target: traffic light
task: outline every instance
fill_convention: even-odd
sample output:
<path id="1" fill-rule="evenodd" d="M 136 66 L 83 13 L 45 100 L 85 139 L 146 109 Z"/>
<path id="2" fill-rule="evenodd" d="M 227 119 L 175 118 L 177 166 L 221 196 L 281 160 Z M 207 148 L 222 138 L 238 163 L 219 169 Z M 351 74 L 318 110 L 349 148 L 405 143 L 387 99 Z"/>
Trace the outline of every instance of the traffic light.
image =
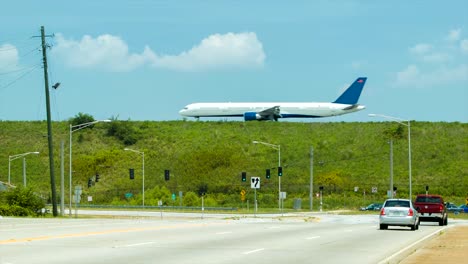
<path id="1" fill-rule="evenodd" d="M 131 168 L 129 170 L 129 175 L 131 180 L 135 179 L 134 178 L 134 170 L 135 169 Z"/>
<path id="2" fill-rule="evenodd" d="M 92 180 L 90 177 L 88 180 L 88 187 L 89 189 L 92 185 Z"/>
<path id="3" fill-rule="evenodd" d="M 270 173 L 270 169 L 266 169 L 266 179 L 270 179 L 270 175 L 271 177 Z"/>
<path id="4" fill-rule="evenodd" d="M 426 191 L 430 190 L 429 189 L 429 186 L 427 184 L 426 186 Z"/>
<path id="5" fill-rule="evenodd" d="M 282 168 L 283 167 L 278 167 L 278 176 L 282 176 L 283 175 Z"/>
<path id="6" fill-rule="evenodd" d="M 100 176 L 101 175 L 97 174 L 95 176 L 95 182 L 99 182 Z"/>
<path id="7" fill-rule="evenodd" d="M 165 181 L 169 181 L 170 177 L 170 170 L 165 170 Z"/>
<path id="8" fill-rule="evenodd" d="M 322 191 L 323 191 L 324 187 L 323 186 L 319 186 L 319 190 Z"/>
<path id="9" fill-rule="evenodd" d="M 246 182 L 246 176 L 247 178 L 246 172 L 242 172 L 242 182 Z"/>

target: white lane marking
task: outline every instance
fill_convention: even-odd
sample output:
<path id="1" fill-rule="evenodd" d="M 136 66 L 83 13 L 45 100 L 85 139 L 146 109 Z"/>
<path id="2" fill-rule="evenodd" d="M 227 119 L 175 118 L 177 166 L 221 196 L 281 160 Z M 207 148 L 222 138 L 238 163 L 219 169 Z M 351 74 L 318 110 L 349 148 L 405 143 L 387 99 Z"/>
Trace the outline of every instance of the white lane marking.
<path id="1" fill-rule="evenodd" d="M 226 232 L 221 232 L 215 233 L 218 235 L 230 234 L 233 232 L 231 231 L 224 231 Z"/>
<path id="2" fill-rule="evenodd" d="M 265 250 L 263 249 L 265 248 L 262 248 L 254 250 L 250 251 L 244 252 L 242 253 L 246 255 L 248 254 L 255 253 L 261 251 Z"/>
<path id="3" fill-rule="evenodd" d="M 277 226 L 270 226 L 272 227 L 267 227 L 267 229 L 278 229 L 281 227 Z"/>
<path id="4" fill-rule="evenodd" d="M 146 245 L 158 243 L 156 242 L 147 242 L 143 243 L 131 244 L 119 246 L 115 246 L 116 248 L 127 247 L 133 247 Z"/>
<path id="5" fill-rule="evenodd" d="M 348 230 L 344 230 L 344 232 L 353 232 L 353 230 L 347 229 Z"/>
<path id="6" fill-rule="evenodd" d="M 305 239 L 309 239 L 308 240 L 320 238 L 320 236 L 314 236 L 305 238 Z"/>

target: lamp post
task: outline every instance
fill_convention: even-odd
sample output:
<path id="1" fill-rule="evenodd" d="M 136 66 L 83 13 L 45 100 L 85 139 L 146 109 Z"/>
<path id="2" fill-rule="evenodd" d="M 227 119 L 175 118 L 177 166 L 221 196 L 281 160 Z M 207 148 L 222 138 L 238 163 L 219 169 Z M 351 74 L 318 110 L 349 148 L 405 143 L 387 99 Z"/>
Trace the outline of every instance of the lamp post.
<path id="1" fill-rule="evenodd" d="M 144 162 L 144 152 L 139 151 L 127 148 L 126 148 L 123 150 L 129 151 L 136 152 L 134 153 L 141 154 L 142 156 L 142 205 L 144 208 L 145 204 L 145 178 L 144 167 L 145 169 Z"/>
<path id="2" fill-rule="evenodd" d="M 69 215 L 71 218 L 72 214 L 72 133 L 79 130 L 83 129 L 97 123 L 102 122 L 111 122 L 111 120 L 98 120 L 90 122 L 74 125 L 70 124 L 69 129 L 69 180 Z"/>
<path id="3" fill-rule="evenodd" d="M 11 161 L 12 161 L 19 158 L 23 157 L 30 154 L 39 154 L 39 152 L 35 151 L 37 152 L 30 152 L 19 154 L 9 156 L 8 171 L 8 184 L 10 184 L 11 170 Z M 25 164 L 23 161 L 23 169 L 24 185 L 26 185 L 26 184 L 25 175 L 26 177 L 25 170 Z"/>
<path id="4" fill-rule="evenodd" d="M 409 180 L 409 198 L 411 201 L 412 197 L 412 172 L 411 167 L 412 169 L 411 162 L 411 137 L 410 120 L 407 120 L 395 117 L 378 114 L 369 114 L 369 116 L 374 117 L 380 117 L 392 120 L 393 121 L 408 127 L 408 152 Z M 393 186 L 391 191 L 393 192 Z"/>
<path id="5" fill-rule="evenodd" d="M 262 144 L 273 148 L 277 150 L 278 150 L 278 167 L 281 167 L 281 156 L 280 145 L 276 145 L 264 142 L 258 141 L 254 141 L 251 143 L 256 144 Z M 279 210 L 281 210 L 281 176 L 279 176 L 278 183 L 278 193 L 279 197 L 278 201 L 279 205 Z"/>

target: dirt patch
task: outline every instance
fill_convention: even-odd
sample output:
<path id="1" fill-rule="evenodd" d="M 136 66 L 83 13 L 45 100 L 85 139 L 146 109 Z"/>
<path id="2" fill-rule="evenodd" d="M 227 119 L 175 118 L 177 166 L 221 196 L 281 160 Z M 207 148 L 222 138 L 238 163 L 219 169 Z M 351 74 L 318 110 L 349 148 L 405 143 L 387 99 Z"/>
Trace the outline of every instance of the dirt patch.
<path id="1" fill-rule="evenodd" d="M 429 241 L 422 247 L 418 249 L 412 254 L 399 263 L 401 264 L 418 264 L 422 263 L 426 264 L 437 263 L 463 263 L 467 256 L 468 250 L 468 226 L 464 225 L 465 226 L 458 226 L 447 229 L 440 234 Z"/>

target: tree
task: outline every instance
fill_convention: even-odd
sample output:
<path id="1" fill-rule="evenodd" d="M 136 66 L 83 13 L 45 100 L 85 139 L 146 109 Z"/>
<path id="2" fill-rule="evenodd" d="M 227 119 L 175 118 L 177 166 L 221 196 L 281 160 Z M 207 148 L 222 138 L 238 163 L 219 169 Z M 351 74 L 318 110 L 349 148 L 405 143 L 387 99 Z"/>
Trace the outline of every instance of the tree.
<path id="1" fill-rule="evenodd" d="M 79 112 L 75 117 L 70 120 L 72 125 L 73 126 L 86 123 L 93 122 L 95 121 L 94 117 L 92 115 Z M 92 127 L 92 126 L 93 125 L 89 126 Z"/>

